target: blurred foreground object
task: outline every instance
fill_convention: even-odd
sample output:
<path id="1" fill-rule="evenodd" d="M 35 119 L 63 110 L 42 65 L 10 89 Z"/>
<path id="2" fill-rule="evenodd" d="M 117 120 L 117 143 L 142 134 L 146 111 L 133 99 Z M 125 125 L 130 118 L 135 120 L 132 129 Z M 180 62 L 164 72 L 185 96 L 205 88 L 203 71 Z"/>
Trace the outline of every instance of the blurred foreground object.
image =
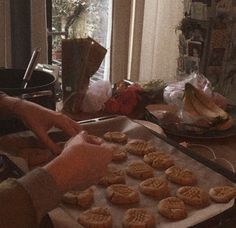
<path id="1" fill-rule="evenodd" d="M 74 39 L 69 39 L 63 40 L 62 45 L 62 76 L 63 98 L 63 110 L 71 114 L 80 112 L 82 105 L 83 100 L 89 85 L 90 77 L 94 75 L 99 68 L 106 54 L 107 50 L 98 43 L 91 38 L 89 36 L 88 38 Z"/>

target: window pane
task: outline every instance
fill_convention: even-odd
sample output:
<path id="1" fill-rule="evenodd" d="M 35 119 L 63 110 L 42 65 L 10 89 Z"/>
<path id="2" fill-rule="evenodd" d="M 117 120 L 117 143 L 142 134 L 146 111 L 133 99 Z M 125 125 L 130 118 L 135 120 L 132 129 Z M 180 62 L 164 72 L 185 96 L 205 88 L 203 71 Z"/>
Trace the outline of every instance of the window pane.
<path id="1" fill-rule="evenodd" d="M 61 43 L 62 39 L 69 38 L 82 38 L 91 37 L 108 50 L 108 52 L 105 59 L 101 65 L 100 69 L 96 73 L 94 78 L 104 79 L 108 79 L 110 52 L 109 54 L 110 46 L 110 42 L 111 32 L 110 34 L 111 20 L 112 0 L 52 0 L 52 31 L 53 35 L 52 40 L 52 54 L 53 62 L 61 63 Z"/>

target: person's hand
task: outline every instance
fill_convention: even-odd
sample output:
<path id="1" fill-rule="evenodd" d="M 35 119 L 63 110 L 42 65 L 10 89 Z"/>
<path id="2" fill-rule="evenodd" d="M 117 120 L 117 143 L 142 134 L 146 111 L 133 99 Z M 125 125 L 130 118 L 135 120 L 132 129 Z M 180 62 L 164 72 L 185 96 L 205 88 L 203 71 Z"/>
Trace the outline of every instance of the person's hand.
<path id="1" fill-rule="evenodd" d="M 50 110 L 39 105 L 28 101 L 23 100 L 16 103 L 14 108 L 14 112 L 24 123 L 28 127 L 36 134 L 39 138 L 54 154 L 58 154 L 61 152 L 61 148 L 57 144 L 52 141 L 47 132 L 53 127 L 56 127 L 62 130 L 70 136 L 74 136 L 80 132 L 81 128 L 79 124 L 68 117 L 60 113 Z"/>
<path id="2" fill-rule="evenodd" d="M 112 159 L 112 151 L 108 148 L 104 146 L 98 138 L 88 135 L 84 131 L 79 134 L 73 138 L 66 144 L 65 148 L 61 154 L 44 167 L 44 168 L 55 180 L 60 190 L 63 192 L 74 189 L 84 189 L 92 185 L 97 183 L 106 173 L 108 164 Z"/>

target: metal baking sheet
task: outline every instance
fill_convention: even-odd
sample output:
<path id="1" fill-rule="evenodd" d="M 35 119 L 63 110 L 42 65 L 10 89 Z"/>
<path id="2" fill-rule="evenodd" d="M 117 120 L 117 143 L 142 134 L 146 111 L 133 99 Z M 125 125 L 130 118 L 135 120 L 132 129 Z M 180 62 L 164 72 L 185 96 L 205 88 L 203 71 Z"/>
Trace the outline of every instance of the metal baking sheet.
<path id="1" fill-rule="evenodd" d="M 85 130 L 86 130 L 91 134 L 98 136 L 102 136 L 106 131 L 121 131 L 127 134 L 130 139 L 144 139 L 151 142 L 159 149 L 164 151 L 173 157 L 176 165 L 182 166 L 190 169 L 196 174 L 198 181 L 198 186 L 202 187 L 206 192 L 212 187 L 225 184 L 229 185 L 233 185 L 233 183 L 225 177 L 209 168 L 180 151 L 181 147 L 177 149 L 174 145 L 171 145 L 167 142 L 153 134 L 149 130 L 125 117 L 116 117 L 114 118 L 83 124 Z M 109 207 L 111 211 L 113 219 L 113 227 L 117 228 L 122 227 L 121 223 L 124 213 L 128 208 L 135 207 L 148 207 L 156 217 L 156 227 L 170 228 L 173 227 L 187 227 L 195 225 L 212 217 L 224 211 L 233 206 L 235 200 L 231 200 L 229 203 L 223 204 L 217 204 L 212 202 L 207 208 L 197 210 L 191 207 L 187 207 L 188 212 L 188 216 L 186 219 L 175 222 L 166 219 L 157 213 L 157 207 L 158 201 L 151 198 L 140 193 L 140 203 L 126 206 L 119 206 L 112 204 L 107 200 L 104 187 L 98 186 L 93 186 L 95 194 L 95 202 L 93 206 L 100 206 Z M 64 204 L 61 207 L 65 212 L 68 215 L 76 221 L 77 221 L 79 213 L 83 211 L 77 208 L 71 207 Z M 115 163 L 111 165 L 123 169 L 125 169 L 130 161 L 138 160 L 142 160 L 142 158 L 134 155 L 128 154 L 128 160 L 120 164 Z M 132 178 L 126 175 L 126 183 L 138 190 L 138 186 L 141 181 Z M 171 195 L 174 196 L 179 186 L 170 182 L 168 183 L 171 190 Z M 163 171 L 154 170 L 156 176 L 160 176 L 165 175 Z"/>

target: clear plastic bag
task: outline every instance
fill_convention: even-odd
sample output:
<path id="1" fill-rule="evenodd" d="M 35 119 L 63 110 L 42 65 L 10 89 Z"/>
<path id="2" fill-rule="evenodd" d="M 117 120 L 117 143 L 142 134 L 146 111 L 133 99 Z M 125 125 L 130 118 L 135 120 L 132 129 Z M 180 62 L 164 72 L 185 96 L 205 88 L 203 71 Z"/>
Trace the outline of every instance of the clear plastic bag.
<path id="1" fill-rule="evenodd" d="M 84 112 L 93 113 L 102 110 L 104 103 L 111 97 L 112 93 L 112 85 L 107 81 L 99 80 L 99 81 L 92 83 L 89 87 L 86 93 L 85 97 L 83 101 L 82 107 L 82 111 Z"/>
<path id="2" fill-rule="evenodd" d="M 211 96 L 213 92 L 212 87 L 210 81 L 203 75 L 195 72 L 191 74 L 188 77 L 181 81 L 175 82 L 170 84 L 166 87 L 165 87 L 163 95 L 164 99 L 165 102 L 169 104 L 174 104 L 178 106 L 179 107 L 181 107 L 186 83 L 190 83 L 196 87 L 196 88 L 200 89 L 206 93 L 207 95 Z"/>

